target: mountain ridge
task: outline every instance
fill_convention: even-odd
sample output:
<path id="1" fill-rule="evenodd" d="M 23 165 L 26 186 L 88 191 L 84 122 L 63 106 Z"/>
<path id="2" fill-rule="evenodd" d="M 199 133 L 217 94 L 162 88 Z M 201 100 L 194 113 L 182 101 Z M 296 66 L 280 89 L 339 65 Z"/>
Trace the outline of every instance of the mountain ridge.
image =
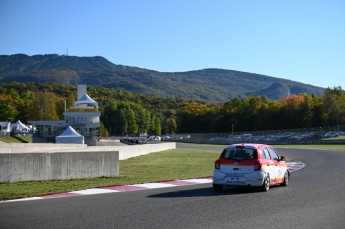
<path id="1" fill-rule="evenodd" d="M 293 81 L 259 74 L 224 69 L 212 68 L 182 72 L 161 72 L 138 67 L 134 67 L 114 64 L 105 58 L 100 56 L 90 57 L 80 57 L 54 54 L 36 55 L 30 56 L 23 54 L 15 54 L 13 55 L 0 55 L 0 82 L 10 82 L 15 81 L 19 82 L 60 83 L 71 85 L 75 85 L 79 83 L 94 86 L 99 86 L 118 89 L 151 96 L 168 97 L 175 97 L 198 100 L 214 103 L 227 101 L 235 97 L 241 98 L 251 96 L 266 96 L 271 100 L 276 100 L 288 95 L 304 93 L 309 94 L 323 95 L 325 89 L 320 87 L 314 86 Z"/>

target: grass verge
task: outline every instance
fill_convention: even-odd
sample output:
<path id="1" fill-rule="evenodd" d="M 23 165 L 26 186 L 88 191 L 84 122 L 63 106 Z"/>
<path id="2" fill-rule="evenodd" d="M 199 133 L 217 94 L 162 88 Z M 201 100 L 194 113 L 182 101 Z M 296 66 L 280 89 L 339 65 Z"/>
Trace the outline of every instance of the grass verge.
<path id="1" fill-rule="evenodd" d="M 19 136 L 17 137 L 7 136 L 5 137 L 0 137 L 0 141 L 2 142 L 9 143 L 32 143 L 32 141 L 33 141 L 31 136 Z"/>
<path id="2" fill-rule="evenodd" d="M 47 194 L 73 191 L 96 187 L 142 183 L 160 181 L 205 177 L 211 176 L 213 171 L 213 166 L 214 162 L 219 156 L 219 154 L 199 150 L 185 149 L 180 149 L 176 150 L 170 150 L 166 151 L 133 158 L 126 160 L 120 162 L 120 177 L 103 177 L 83 179 L 60 180 L 38 181 L 30 181 L 10 183 L 0 183 L 0 200 L 5 200 L 36 196 Z"/>

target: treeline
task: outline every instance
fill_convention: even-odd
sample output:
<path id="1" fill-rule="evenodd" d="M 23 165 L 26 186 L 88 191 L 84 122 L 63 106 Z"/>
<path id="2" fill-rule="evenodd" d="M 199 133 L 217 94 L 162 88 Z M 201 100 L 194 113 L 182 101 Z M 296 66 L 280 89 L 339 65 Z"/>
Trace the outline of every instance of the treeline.
<path id="1" fill-rule="evenodd" d="M 154 135 L 160 135 L 163 133 L 175 133 L 177 129 L 175 118 L 176 111 L 187 105 L 189 101 L 177 98 L 164 98 L 152 97 L 136 94 L 129 92 L 100 87 L 92 87 L 88 86 L 87 93 L 95 100 L 99 103 L 99 107 L 101 114 L 101 132 L 103 136 L 108 135 L 117 135 L 147 133 Z M 8 84 L 0 83 L 0 121 L 8 121 L 13 122 L 17 120 L 27 123 L 31 120 L 60 120 L 64 118 L 63 114 L 65 107 L 65 100 L 67 108 L 72 106 L 76 99 L 77 91 L 77 87 L 53 83 L 46 84 L 36 83 L 23 83 L 13 82 Z"/>
<path id="2" fill-rule="evenodd" d="M 161 135 L 161 119 L 158 115 L 153 113 L 139 105 L 132 102 L 126 101 L 109 101 L 105 106 L 104 110 L 102 114 L 102 118 L 104 125 L 107 129 L 108 133 L 116 135 L 122 134 L 128 134 L 149 133 L 152 135 Z"/>
<path id="3" fill-rule="evenodd" d="M 301 94 L 287 96 L 280 100 L 271 101 L 264 96 L 258 97 L 234 98 L 225 103 L 213 104 L 208 104 L 204 102 L 173 98 L 165 98 L 151 97 L 119 90 L 100 87 L 88 87 L 88 94 L 99 103 L 101 114 L 101 128 L 102 134 L 107 135 L 139 134 L 145 132 L 154 135 L 177 133 L 194 133 L 269 130 L 316 127 L 339 125 L 345 125 L 345 91 L 340 87 L 326 89 L 323 96 Z M 7 84 L 0 84 L 0 121 L 12 121 L 20 120 L 25 123 L 31 120 L 54 120 L 63 119 L 63 113 L 66 100 L 67 107 L 72 106 L 76 98 L 76 87 L 59 84 L 21 83 L 14 82 Z"/>
<path id="4" fill-rule="evenodd" d="M 287 96 L 280 100 L 274 101 L 269 101 L 265 96 L 259 97 L 250 97 L 241 99 L 235 98 L 226 103 L 213 106 L 193 103 L 182 109 L 178 116 L 178 130 L 181 132 L 211 133 L 218 132 L 229 132 L 272 130 L 302 128 L 345 125 L 345 92 L 340 88 L 326 89 L 324 97 L 310 96 L 304 94 Z"/>

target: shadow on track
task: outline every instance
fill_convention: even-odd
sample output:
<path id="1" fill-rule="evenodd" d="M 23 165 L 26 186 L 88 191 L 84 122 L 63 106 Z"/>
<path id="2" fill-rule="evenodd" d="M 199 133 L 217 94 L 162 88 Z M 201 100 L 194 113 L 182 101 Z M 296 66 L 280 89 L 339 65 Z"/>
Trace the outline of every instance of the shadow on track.
<path id="1" fill-rule="evenodd" d="M 256 188 L 250 187 L 227 187 L 222 191 L 218 192 L 214 191 L 212 187 L 207 187 L 209 188 L 203 188 L 188 190 L 182 190 L 171 192 L 161 193 L 148 196 L 148 197 L 153 198 L 182 198 L 189 197 L 187 198 L 194 197 L 207 197 L 227 195 L 237 195 L 253 193 L 260 193 L 261 191 Z"/>

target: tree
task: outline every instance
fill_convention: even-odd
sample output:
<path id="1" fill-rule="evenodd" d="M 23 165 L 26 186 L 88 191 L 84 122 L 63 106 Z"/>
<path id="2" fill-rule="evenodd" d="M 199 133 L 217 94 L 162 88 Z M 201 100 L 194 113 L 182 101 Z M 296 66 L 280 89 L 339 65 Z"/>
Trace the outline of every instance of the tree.
<path id="1" fill-rule="evenodd" d="M 50 92 L 35 92 L 33 98 L 33 102 L 31 112 L 31 118 L 34 120 L 58 120 L 58 117 L 56 107 L 56 102 L 58 101 L 58 97 L 54 94 Z"/>
<path id="2" fill-rule="evenodd" d="M 140 105 L 126 101 L 117 101 L 111 100 L 106 103 L 101 119 L 103 120 L 105 126 L 111 133 L 118 134 L 130 134 L 132 135 L 142 133 L 148 133 L 149 129 L 152 124 L 151 112 L 147 110 Z M 159 122 L 159 128 L 161 128 L 161 124 Z M 157 129 L 155 127 L 155 132 Z"/>
<path id="3" fill-rule="evenodd" d="M 329 88 L 325 90 L 323 105 L 323 112 L 326 126 L 327 125 L 334 125 L 339 126 L 337 125 L 345 124 L 345 91 L 342 90 L 341 87 L 334 87 L 333 91 Z"/>
<path id="4" fill-rule="evenodd" d="M 178 115 L 178 120 L 179 132 L 188 132 L 199 133 L 208 132 L 210 128 L 212 121 L 212 116 L 213 112 L 212 108 L 204 104 L 195 103 L 191 103 L 180 111 Z"/>
<path id="5" fill-rule="evenodd" d="M 241 131 L 250 130 L 251 128 L 248 122 L 248 116 L 249 98 L 246 98 L 240 99 L 236 97 L 225 103 L 224 104 L 222 111 L 222 118 L 223 122 L 222 123 L 227 132 L 231 132 L 234 128 L 235 131 Z"/>
<path id="6" fill-rule="evenodd" d="M 177 130 L 177 126 L 175 118 L 167 118 L 165 121 L 163 128 L 166 135 L 167 134 L 175 134 Z"/>
<path id="7" fill-rule="evenodd" d="M 114 101 L 109 101 L 104 107 L 104 109 L 101 115 L 101 119 L 104 124 L 104 128 L 106 128 L 110 134 L 110 135 L 115 134 L 115 128 L 118 117 L 116 116 L 117 112 L 117 103 Z"/>
<path id="8" fill-rule="evenodd" d="M 114 129 L 114 133 L 127 134 L 129 133 L 128 128 L 128 122 L 126 120 L 126 110 L 124 109 L 120 109 L 118 113 L 118 116 L 114 116 L 118 118 L 115 122 Z"/>
<path id="9" fill-rule="evenodd" d="M 0 120 L 12 122 L 14 122 L 17 116 L 18 112 L 15 103 L 12 101 L 14 101 L 11 95 L 5 94 L 0 94 L 0 108 L 1 106 L 0 113 Z"/>
<path id="10" fill-rule="evenodd" d="M 100 131 L 101 136 L 109 136 L 109 132 L 108 131 L 104 126 L 103 122 L 100 123 L 100 128 L 99 133 Z"/>
<path id="11" fill-rule="evenodd" d="M 161 121 L 159 117 L 153 114 L 151 118 L 152 119 L 151 124 L 149 131 L 149 134 L 152 135 L 161 135 L 162 129 L 161 125 Z"/>
<path id="12" fill-rule="evenodd" d="M 139 127 L 137 123 L 134 111 L 131 109 L 127 109 L 125 113 L 126 115 L 126 121 L 128 125 L 128 134 L 135 135 L 133 134 L 138 134 Z"/>
<path id="13" fill-rule="evenodd" d="M 133 110 L 135 114 L 137 125 L 138 123 L 139 132 L 142 133 L 147 133 L 150 125 L 151 118 L 150 116 L 150 112 L 142 107 L 138 105 L 134 105 L 130 107 L 133 109 Z"/>
<path id="14" fill-rule="evenodd" d="M 300 128 L 304 127 L 303 121 L 305 114 L 303 109 L 300 108 L 302 108 L 301 103 L 302 105 L 305 101 L 305 97 L 302 93 L 301 95 L 292 95 L 284 97 L 281 101 L 285 104 L 282 115 L 282 119 L 284 120 L 287 125 L 285 128 Z"/>
<path id="15" fill-rule="evenodd" d="M 265 128 L 266 122 L 264 114 L 266 114 L 266 112 L 268 105 L 268 101 L 267 97 L 263 96 L 264 97 L 252 97 L 249 99 L 248 106 L 248 110 L 247 112 L 248 122 L 253 130 L 264 130 Z"/>

